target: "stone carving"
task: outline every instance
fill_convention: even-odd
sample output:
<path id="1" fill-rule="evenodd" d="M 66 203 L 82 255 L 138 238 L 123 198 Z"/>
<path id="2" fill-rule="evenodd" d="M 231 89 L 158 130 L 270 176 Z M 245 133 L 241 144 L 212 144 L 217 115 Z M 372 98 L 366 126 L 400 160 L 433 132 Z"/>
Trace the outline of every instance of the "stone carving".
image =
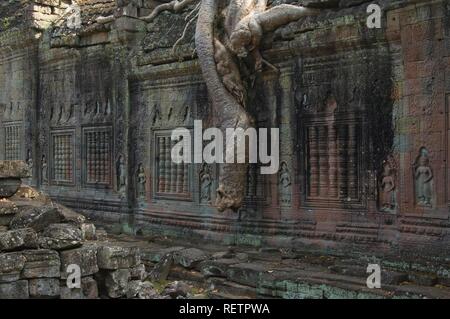
<path id="1" fill-rule="evenodd" d="M 209 204 L 211 201 L 212 179 L 212 177 L 210 171 L 210 167 L 205 163 L 202 168 L 201 172 L 200 173 L 200 203 L 203 204 Z"/>
<path id="2" fill-rule="evenodd" d="M 291 184 L 292 186 L 291 178 L 291 174 L 288 167 L 286 162 L 282 162 L 279 174 L 279 199 L 281 207 L 282 206 L 290 206 L 291 204 Z"/>
<path id="3" fill-rule="evenodd" d="M 48 167 L 47 160 L 45 155 L 42 155 L 41 164 L 41 175 L 43 185 L 48 183 Z"/>
<path id="4" fill-rule="evenodd" d="M 33 171 L 33 162 L 32 153 L 30 149 L 27 152 L 27 157 L 26 162 L 31 172 Z"/>
<path id="5" fill-rule="evenodd" d="M 423 207 L 432 207 L 433 187 L 433 178 L 434 178 L 432 170 L 429 164 L 429 152 L 424 146 L 420 151 L 415 163 L 414 168 L 415 191 L 416 201 L 416 205 Z"/>
<path id="6" fill-rule="evenodd" d="M 380 182 L 379 201 L 380 210 L 384 212 L 391 212 L 395 211 L 397 205 L 396 200 L 396 196 L 395 189 L 396 191 L 395 174 L 395 170 L 392 168 L 390 163 L 386 162 L 383 167 L 383 172 L 382 177 Z"/>
<path id="7" fill-rule="evenodd" d="M 74 155 L 72 141 L 73 133 L 58 133 L 53 135 L 53 142 L 52 175 L 52 179 L 58 182 L 73 182 L 73 167 Z"/>
<path id="8" fill-rule="evenodd" d="M 117 191 L 120 193 L 124 193 L 126 188 L 126 182 L 127 178 L 125 165 L 125 161 L 122 155 L 119 155 L 118 159 L 117 160 L 116 170 L 117 186 Z"/>
<path id="9" fill-rule="evenodd" d="M 137 181 L 136 189 L 137 193 L 137 198 L 142 199 L 146 197 L 146 185 L 147 179 L 144 168 L 142 164 L 139 164 L 136 181 Z"/>
<path id="10" fill-rule="evenodd" d="M 232 127 L 246 129 L 253 126 L 253 121 L 245 109 L 247 93 L 245 87 L 253 87 L 255 76 L 246 76 L 251 83 L 245 86 L 242 82 L 243 74 L 261 71 L 264 63 L 273 68 L 268 62 L 264 60 L 259 50 L 260 43 L 264 33 L 273 31 L 282 26 L 306 16 L 316 15 L 318 11 L 294 5 L 282 4 L 269 8 L 267 0 L 232 0 L 228 2 L 220 0 L 174 0 L 156 6 L 151 14 L 141 18 L 147 22 L 152 22 L 162 11 L 180 12 L 192 5 L 185 31 L 192 22 L 198 16 L 195 36 L 196 50 L 203 75 L 210 97 L 213 110 L 217 115 L 215 124 L 222 130 Z M 248 168 L 247 164 L 227 164 L 219 165 L 219 186 L 217 191 L 216 206 L 219 211 L 230 209 L 237 211 L 242 205 L 245 198 L 246 180 Z M 97 19 L 99 23 L 106 23 L 115 18 L 111 16 Z M 240 65 L 253 65 L 250 71 Z M 186 31 L 181 37 L 184 38 Z"/>

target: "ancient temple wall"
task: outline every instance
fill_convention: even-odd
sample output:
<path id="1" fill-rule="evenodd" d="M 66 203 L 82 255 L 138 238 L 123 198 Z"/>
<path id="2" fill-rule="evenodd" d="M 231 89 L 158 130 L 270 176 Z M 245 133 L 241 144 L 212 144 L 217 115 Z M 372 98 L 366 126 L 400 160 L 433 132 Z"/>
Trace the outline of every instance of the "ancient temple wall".
<path id="1" fill-rule="evenodd" d="M 213 165 L 175 165 L 170 161 L 171 131 L 179 126 L 193 130 L 194 120 L 202 119 L 207 126 L 212 122 L 205 85 L 188 39 L 180 45 L 177 57 L 171 47 L 183 30 L 183 16 L 169 15 L 162 19 L 158 31 L 147 30 L 135 19 L 121 16 L 112 26 L 71 38 L 60 38 L 44 33 L 37 48 L 32 41 L 18 40 L 30 45 L 1 50 L 0 62 L 1 146 L 5 146 L 4 127 L 11 117 L 25 124 L 19 155 L 26 160 L 30 147 L 34 166 L 33 181 L 57 200 L 81 211 L 117 230 L 147 234 L 160 234 L 219 241 L 231 244 L 331 247 L 337 247 L 396 253 L 399 248 L 413 251 L 418 248 L 431 254 L 445 254 L 449 248 L 450 152 L 449 9 L 445 1 L 417 1 L 413 4 L 397 1 L 384 9 L 382 29 L 367 29 L 365 5 L 358 5 L 329 14 L 313 24 L 308 20 L 290 24 L 268 38 L 262 53 L 278 70 L 267 68 L 255 81 L 255 91 L 248 108 L 258 127 L 278 127 L 280 131 L 280 170 L 277 174 L 261 176 L 256 165 L 249 168 L 245 205 L 239 213 L 218 213 L 214 207 L 218 168 Z M 36 112 L 9 112 L 8 106 L 18 107 L 17 102 L 33 105 Z M 173 28 L 173 32 L 161 41 L 161 31 Z"/>
<path id="2" fill-rule="evenodd" d="M 128 92 L 126 75 L 121 74 L 122 70 L 120 66 L 114 64 L 114 51 L 109 47 L 93 45 L 81 50 L 62 48 L 50 48 L 42 45 L 40 57 L 40 87 L 41 93 L 39 103 L 39 164 L 38 181 L 42 189 L 56 199 L 80 210 L 94 213 L 101 212 L 104 219 L 119 223 L 121 216 L 127 213 L 128 155 L 126 144 L 128 104 Z"/>
<path id="3" fill-rule="evenodd" d="M 36 103 L 38 91 L 37 68 L 37 41 L 32 35 L 25 32 L 5 32 L 1 34 L 0 40 L 2 44 L 0 51 L 0 143 L 0 159 L 21 160 L 26 160 L 32 166 L 35 159 L 35 145 Z"/>

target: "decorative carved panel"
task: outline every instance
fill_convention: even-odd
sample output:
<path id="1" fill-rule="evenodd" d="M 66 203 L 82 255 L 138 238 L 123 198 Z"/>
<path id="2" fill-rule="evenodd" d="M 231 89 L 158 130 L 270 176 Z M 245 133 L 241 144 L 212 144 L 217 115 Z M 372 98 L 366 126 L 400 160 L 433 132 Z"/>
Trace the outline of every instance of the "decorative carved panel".
<path id="1" fill-rule="evenodd" d="M 22 127 L 22 123 L 18 122 L 13 122 L 11 123 L 4 123 L 4 131 L 5 143 L 4 148 L 5 156 L 5 160 L 19 160 L 23 159 L 22 156 L 22 139 L 23 132 Z"/>
<path id="2" fill-rule="evenodd" d="M 83 128 L 83 182 L 86 184 L 96 186 L 103 185 L 107 187 L 111 187 L 112 175 L 112 142 L 113 140 L 111 127 L 96 127 L 92 128 Z"/>
<path id="3" fill-rule="evenodd" d="M 155 147 L 155 159 L 154 163 L 155 179 L 155 183 L 156 197 L 172 199 L 183 199 L 192 200 L 192 194 L 190 188 L 190 178 L 192 165 L 186 164 L 177 164 L 172 161 L 171 156 L 171 149 L 177 143 L 171 140 L 170 131 L 161 131 L 155 133 L 155 137 L 154 141 Z"/>
<path id="4" fill-rule="evenodd" d="M 360 157 L 362 145 L 362 130 L 358 120 L 351 119 L 345 120 L 328 119 L 325 117 L 316 116 L 305 121 L 305 146 L 307 147 L 305 165 L 307 180 L 306 179 L 307 189 L 306 199 L 310 201 L 327 203 L 331 201 L 338 202 L 355 203 L 359 203 L 360 183 Z"/>
<path id="5" fill-rule="evenodd" d="M 51 134 L 50 146 L 51 156 L 51 184 L 74 184 L 74 130 L 65 130 L 63 131 L 53 131 Z"/>

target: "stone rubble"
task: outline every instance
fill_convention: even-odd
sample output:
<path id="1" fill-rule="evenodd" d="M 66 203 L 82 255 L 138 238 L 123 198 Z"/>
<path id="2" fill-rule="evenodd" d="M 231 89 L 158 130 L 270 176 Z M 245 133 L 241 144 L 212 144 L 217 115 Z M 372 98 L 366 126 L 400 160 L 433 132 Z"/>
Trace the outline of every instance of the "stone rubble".
<path id="1" fill-rule="evenodd" d="M 44 195 L 27 186 L 21 186 L 13 196 L 0 199 L 0 298 L 43 298 L 80 299 L 115 298 L 161 299 L 204 298 L 249 298 L 264 297 L 287 298 L 450 298 L 448 264 L 420 269 L 419 263 L 385 265 L 383 275 L 384 289 L 370 290 L 365 287 L 367 261 L 348 258 L 344 259 L 295 253 L 276 249 L 244 250 L 240 248 L 229 248 L 201 249 L 176 245 L 165 238 L 157 242 L 150 240 L 109 235 L 102 229 L 95 226 L 83 216 L 63 206 L 54 203 Z M 68 271 L 73 264 L 80 267 L 80 288 L 69 288 L 73 273 Z"/>

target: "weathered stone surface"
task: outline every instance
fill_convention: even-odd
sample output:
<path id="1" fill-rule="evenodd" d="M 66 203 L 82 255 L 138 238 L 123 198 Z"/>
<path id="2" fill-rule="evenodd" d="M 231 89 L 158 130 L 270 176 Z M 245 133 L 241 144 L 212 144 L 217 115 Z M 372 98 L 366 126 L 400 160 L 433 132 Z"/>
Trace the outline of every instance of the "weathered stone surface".
<path id="1" fill-rule="evenodd" d="M 60 299 L 98 299 L 98 288 L 97 283 L 95 279 L 91 277 L 83 277 L 81 280 L 81 288 L 68 288 L 65 280 L 61 280 L 60 293 Z"/>
<path id="2" fill-rule="evenodd" d="M 140 264 L 130 268 L 130 273 L 131 279 L 138 280 L 143 280 L 145 279 L 147 275 L 146 270 L 144 264 Z"/>
<path id="3" fill-rule="evenodd" d="M 206 253 L 199 249 L 195 248 L 188 248 L 190 249 L 185 249 L 174 253 L 174 262 L 186 268 L 193 268 L 197 265 L 202 261 L 206 260 L 209 257 Z"/>
<path id="4" fill-rule="evenodd" d="M 9 226 L 10 223 L 14 216 L 18 211 L 18 209 L 16 205 L 12 202 L 7 200 L 0 200 L 0 226 Z"/>
<path id="5" fill-rule="evenodd" d="M 37 235 L 35 231 L 31 228 L 22 228 L 24 229 L 11 230 L 6 232 L 0 233 L 0 251 L 9 251 L 30 248 L 37 248 Z"/>
<path id="6" fill-rule="evenodd" d="M 52 205 L 52 201 L 51 200 L 48 196 L 34 188 L 27 185 L 21 185 L 20 187 L 14 196 L 10 197 L 9 200 L 16 202 L 21 202 L 28 203 L 35 206 Z"/>
<path id="7" fill-rule="evenodd" d="M 150 272 L 149 276 L 149 280 L 157 282 L 161 281 L 166 280 L 170 272 L 170 270 L 173 264 L 173 256 L 172 254 L 168 254 L 162 258 L 154 267 Z"/>
<path id="8" fill-rule="evenodd" d="M 17 191 L 22 183 L 20 178 L 0 178 L 0 198 L 8 198 L 14 195 Z"/>
<path id="9" fill-rule="evenodd" d="M 0 161 L 0 179 L 3 178 L 26 178 L 31 177 L 31 172 L 28 165 L 23 161 Z"/>
<path id="10" fill-rule="evenodd" d="M 117 246 L 104 245 L 99 248 L 98 253 L 98 265 L 100 269 L 106 269 L 113 270 L 121 268 L 130 268 L 135 266 L 140 263 L 140 258 L 137 249 Z"/>
<path id="11" fill-rule="evenodd" d="M 60 289 L 60 299 L 84 299 L 84 296 L 81 288 L 68 288 L 65 284 L 65 282 L 61 284 Z"/>
<path id="12" fill-rule="evenodd" d="M 80 248 L 64 251 L 60 251 L 61 263 L 61 278 L 66 279 L 68 274 L 67 273 L 67 267 L 72 264 L 80 265 L 81 271 L 81 276 L 87 276 L 92 275 L 98 272 L 99 270 L 97 262 L 97 245 L 84 245 Z"/>
<path id="13" fill-rule="evenodd" d="M 200 263 L 199 267 L 201 272 L 204 276 L 211 277 L 227 277 L 227 272 L 229 267 L 232 265 L 236 264 L 241 263 L 241 261 L 237 259 L 217 259 L 215 260 L 207 260 Z"/>
<path id="14" fill-rule="evenodd" d="M 26 259 L 21 252 L 15 252 L 11 253 L 4 253 L 0 254 L 0 282 L 10 282 L 19 280 L 21 272 L 25 264 Z"/>
<path id="15" fill-rule="evenodd" d="M 128 282 L 127 292 L 126 293 L 126 297 L 129 299 L 135 299 L 133 298 L 142 299 L 157 299 L 159 296 L 157 292 L 151 283 L 147 281 L 135 280 Z"/>
<path id="16" fill-rule="evenodd" d="M 180 246 L 176 246 L 174 247 L 170 247 L 156 250 L 154 249 L 144 249 L 146 248 L 141 249 L 140 255 L 142 260 L 148 262 L 157 263 L 161 261 L 167 254 L 171 254 L 182 250 L 186 248 Z"/>
<path id="17" fill-rule="evenodd" d="M 82 233 L 80 229 L 73 225 L 67 224 L 51 224 L 40 234 L 39 239 L 39 246 L 46 249 L 62 250 L 66 249 L 75 248 L 81 246 L 82 242 Z"/>
<path id="18" fill-rule="evenodd" d="M 41 278 L 37 279 L 29 279 L 29 293 L 30 297 L 35 298 L 54 298 L 59 297 L 60 293 L 60 286 L 59 279 L 49 278 Z"/>
<path id="19" fill-rule="evenodd" d="M 28 281 L 24 280 L 20 280 L 18 281 L 7 283 L 0 283 L 0 299 L 27 299 L 29 298 L 29 294 Z"/>
<path id="20" fill-rule="evenodd" d="M 25 228 L 30 227 L 39 232 L 43 230 L 51 224 L 53 224 L 61 222 L 61 217 L 57 209 L 53 207 L 23 207 L 19 213 L 13 218 L 10 224 L 10 228 L 13 229 Z"/>
<path id="21" fill-rule="evenodd" d="M 103 271 L 102 273 L 104 286 L 107 294 L 110 298 L 118 298 L 126 296 L 128 285 L 129 280 L 130 282 L 130 271 L 127 269 L 117 269 L 119 270 L 107 271 Z"/>
<path id="22" fill-rule="evenodd" d="M 51 206 L 54 206 L 57 210 L 61 217 L 61 221 L 66 223 L 70 223 L 76 225 L 80 227 L 85 222 L 86 218 L 82 215 L 65 206 L 56 203 Z"/>
<path id="23" fill-rule="evenodd" d="M 83 277 L 81 281 L 82 291 L 83 297 L 86 299 L 97 299 L 98 297 L 98 287 L 97 283 L 94 278 L 90 277 Z"/>
<path id="24" fill-rule="evenodd" d="M 174 299 L 176 299 L 180 297 L 187 297 L 190 292 L 193 288 L 186 283 L 182 281 L 175 281 L 173 282 L 172 282 L 163 290 L 162 295 L 167 295 Z"/>
<path id="25" fill-rule="evenodd" d="M 81 228 L 82 236 L 83 240 L 95 240 L 97 239 L 96 232 L 96 228 L 94 224 L 90 223 L 83 223 L 81 224 Z"/>
<path id="26" fill-rule="evenodd" d="M 258 285 L 260 274 L 266 271 L 266 267 L 260 264 L 254 263 L 243 263 L 239 264 L 230 266 L 227 273 L 227 278 L 230 280 L 240 284 L 247 285 L 252 287 L 256 287 Z"/>
<path id="27" fill-rule="evenodd" d="M 22 252 L 26 260 L 22 274 L 22 278 L 59 278 L 60 274 L 60 259 L 58 253 L 55 251 L 44 249 L 39 250 L 27 250 Z"/>

